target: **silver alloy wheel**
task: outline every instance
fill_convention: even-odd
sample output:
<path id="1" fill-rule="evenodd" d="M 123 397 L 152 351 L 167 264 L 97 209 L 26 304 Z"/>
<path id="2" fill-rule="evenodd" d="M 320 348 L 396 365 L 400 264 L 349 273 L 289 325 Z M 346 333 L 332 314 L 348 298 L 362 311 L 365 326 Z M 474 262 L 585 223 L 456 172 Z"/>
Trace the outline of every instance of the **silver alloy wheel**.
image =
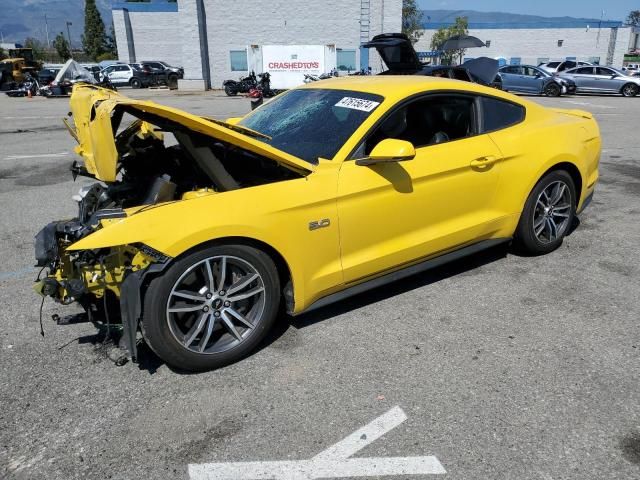
<path id="1" fill-rule="evenodd" d="M 631 97 L 637 95 L 638 87 L 632 84 L 628 84 L 623 87 L 623 95 L 627 97 Z"/>
<path id="2" fill-rule="evenodd" d="M 168 297 L 166 308 L 166 316 L 172 334 L 183 347 L 193 352 L 203 354 L 217 354 L 237 346 L 251 334 L 262 318 L 265 305 L 265 288 L 263 280 L 256 268 L 243 259 L 232 256 L 220 255 L 201 260 L 185 271 L 175 283 Z"/>
<path id="3" fill-rule="evenodd" d="M 550 184 L 539 194 L 533 214 L 533 225 L 534 233 L 538 241 L 544 244 L 551 243 L 564 235 L 569 225 L 572 205 L 571 190 L 565 182 L 558 180 Z"/>

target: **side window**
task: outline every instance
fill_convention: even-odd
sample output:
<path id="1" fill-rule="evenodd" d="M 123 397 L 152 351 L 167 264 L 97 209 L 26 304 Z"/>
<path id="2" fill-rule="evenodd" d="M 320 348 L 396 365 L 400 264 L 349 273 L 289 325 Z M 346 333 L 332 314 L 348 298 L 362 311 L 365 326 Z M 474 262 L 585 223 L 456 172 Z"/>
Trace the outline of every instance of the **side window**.
<path id="1" fill-rule="evenodd" d="M 482 133 L 485 133 L 510 127 L 523 121 L 525 117 L 525 110 L 522 106 L 506 101 L 492 97 L 481 97 L 482 113 Z"/>
<path id="2" fill-rule="evenodd" d="M 231 50 L 230 53 L 230 63 L 232 71 L 248 71 L 248 61 L 247 54 L 246 50 Z"/>
<path id="3" fill-rule="evenodd" d="M 337 48 L 337 69 L 341 71 L 351 71 L 356 69 L 356 50 L 344 49 Z"/>
<path id="4" fill-rule="evenodd" d="M 359 153 L 369 154 L 374 147 L 381 141 L 388 138 L 392 138 L 409 141 L 417 148 L 457 140 L 471 136 L 476 133 L 475 122 L 475 104 L 473 96 L 461 95 L 430 95 L 432 96 L 416 100 L 399 108 L 385 118 L 372 134 L 367 137 L 364 146 L 358 149 Z"/>
<path id="5" fill-rule="evenodd" d="M 610 76 L 614 75 L 614 71 L 610 69 L 602 67 L 597 67 L 596 70 L 596 75 L 605 76 Z"/>
<path id="6" fill-rule="evenodd" d="M 538 72 L 534 68 L 530 67 L 522 67 L 524 72 L 522 73 L 526 76 L 535 77 Z"/>
<path id="7" fill-rule="evenodd" d="M 126 65 L 118 65 L 120 66 L 116 66 L 115 69 L 117 71 L 129 71 L 130 69 L 130 67 Z"/>
<path id="8" fill-rule="evenodd" d="M 589 75 L 592 75 L 594 70 L 593 67 L 583 67 L 577 69 L 570 73 Z"/>

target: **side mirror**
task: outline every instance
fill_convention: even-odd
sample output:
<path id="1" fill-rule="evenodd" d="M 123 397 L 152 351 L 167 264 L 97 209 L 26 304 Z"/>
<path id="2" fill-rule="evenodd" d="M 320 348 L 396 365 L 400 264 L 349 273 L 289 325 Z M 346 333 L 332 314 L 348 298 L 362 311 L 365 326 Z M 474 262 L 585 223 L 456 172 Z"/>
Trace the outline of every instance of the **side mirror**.
<path id="1" fill-rule="evenodd" d="M 373 165 L 381 163 L 389 163 L 412 160 L 416 154 L 415 147 L 410 142 L 402 140 L 389 138 L 382 141 L 376 145 L 368 157 L 362 158 L 356 160 L 356 165 L 364 166 Z"/>
<path id="2" fill-rule="evenodd" d="M 233 117 L 226 119 L 226 121 L 225 122 L 229 124 L 234 125 L 238 124 L 242 119 L 244 117 Z"/>

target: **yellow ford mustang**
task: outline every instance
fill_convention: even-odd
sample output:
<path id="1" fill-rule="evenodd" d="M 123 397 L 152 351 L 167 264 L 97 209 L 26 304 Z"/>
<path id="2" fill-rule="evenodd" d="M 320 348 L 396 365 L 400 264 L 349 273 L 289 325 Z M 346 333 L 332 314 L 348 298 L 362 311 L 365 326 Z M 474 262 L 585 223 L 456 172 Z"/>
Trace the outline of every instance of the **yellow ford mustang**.
<path id="1" fill-rule="evenodd" d="M 591 114 L 582 111 L 549 109 L 498 90 L 453 80 L 415 76 L 338 78 L 291 90 L 242 118 L 221 122 L 150 102 L 134 100 L 94 86 L 76 85 L 71 101 L 75 126 L 68 125 L 84 162 L 72 165 L 73 174 L 98 179 L 74 197 L 80 207 L 77 219 L 50 223 L 36 236 L 36 259 L 49 272 L 35 289 L 63 303 L 80 302 L 90 318 L 122 322 L 124 346 L 135 359 L 138 331 L 153 350 L 170 365 L 189 370 L 205 370 L 231 363 L 254 349 L 273 325 L 281 306 L 294 315 L 503 242 L 513 241 L 517 248 L 532 255 L 557 249 L 578 214 L 591 199 L 597 180 L 601 144 L 598 126 Z"/>

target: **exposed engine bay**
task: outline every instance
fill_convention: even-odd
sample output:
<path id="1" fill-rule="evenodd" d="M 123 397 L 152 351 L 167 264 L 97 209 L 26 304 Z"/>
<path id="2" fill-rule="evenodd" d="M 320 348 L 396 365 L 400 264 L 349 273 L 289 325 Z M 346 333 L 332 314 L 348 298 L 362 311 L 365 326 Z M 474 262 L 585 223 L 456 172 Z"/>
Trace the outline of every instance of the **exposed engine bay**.
<path id="1" fill-rule="evenodd" d="M 108 111 L 112 137 L 99 143 L 94 142 L 104 130 L 92 129 L 98 104 L 92 106 L 87 123 L 74 117 L 76 128 L 68 127 L 80 145 L 75 150 L 86 158 L 84 164 L 76 162 L 71 166 L 71 175 L 97 179 L 96 183 L 82 187 L 73 198 L 78 204 L 77 218 L 50 223 L 36 235 L 36 264 L 48 272 L 35 284 L 36 291 L 63 304 L 78 302 L 85 309 L 90 321 L 102 317 L 116 321 L 121 314 L 120 301 L 122 284 L 128 275 L 147 269 L 150 265 L 167 263 L 171 258 L 141 243 L 89 250 L 68 250 L 73 244 L 112 223 L 170 202 L 184 201 L 225 192 L 304 177 L 303 173 L 242 147 L 190 128 L 174 120 L 123 105 Z M 117 158 L 113 180 L 105 181 L 96 167 L 98 154 L 112 146 L 114 141 Z M 214 120 L 198 117 L 199 122 L 211 122 L 218 130 L 235 131 L 252 138 L 261 137 L 259 133 Z M 135 118 L 124 130 L 119 127 L 127 113 Z M 90 136 L 94 152 L 88 154 L 83 141 Z"/>

